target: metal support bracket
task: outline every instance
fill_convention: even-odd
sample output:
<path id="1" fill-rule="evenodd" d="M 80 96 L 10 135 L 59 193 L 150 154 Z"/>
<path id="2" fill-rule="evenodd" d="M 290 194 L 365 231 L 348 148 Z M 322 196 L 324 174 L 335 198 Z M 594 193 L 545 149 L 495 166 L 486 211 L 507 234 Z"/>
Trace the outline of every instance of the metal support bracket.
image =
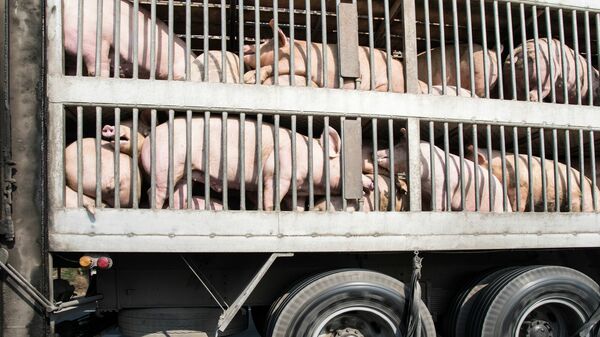
<path id="1" fill-rule="evenodd" d="M 598 322 L 600 322 L 600 305 L 588 320 L 576 333 L 571 336 L 574 337 L 590 337 L 593 329 L 597 326 Z"/>
<path id="2" fill-rule="evenodd" d="M 4 173 L 0 179 L 1 183 L 0 188 L 1 209 L 0 210 L 0 235 L 2 235 L 6 241 L 13 241 L 15 237 L 14 228 L 14 224 L 12 218 L 12 194 L 16 189 L 16 181 L 14 178 L 16 171 L 15 164 L 7 153 L 6 149 L 2 149 L 2 156 L 4 157 L 2 169 L 0 171 Z M 8 145 L 3 145 L 3 147 Z"/>
<path id="3" fill-rule="evenodd" d="M 55 302 L 48 299 L 40 292 L 23 276 L 7 262 L 8 260 L 9 254 L 7 250 L 1 247 L 0 252 L 0 269 L 4 270 L 15 282 L 17 286 L 25 292 L 40 305 L 44 308 L 47 314 L 55 313 L 66 308 L 85 304 L 97 301 L 103 299 L 103 295 L 80 298 L 65 302 Z"/>
<path id="4" fill-rule="evenodd" d="M 277 258 L 282 257 L 291 257 L 295 255 L 292 253 L 273 253 L 268 259 L 242 292 L 228 309 L 224 311 L 219 320 L 218 325 L 218 330 L 222 332 L 226 329 L 248 298 L 264 277 Z"/>

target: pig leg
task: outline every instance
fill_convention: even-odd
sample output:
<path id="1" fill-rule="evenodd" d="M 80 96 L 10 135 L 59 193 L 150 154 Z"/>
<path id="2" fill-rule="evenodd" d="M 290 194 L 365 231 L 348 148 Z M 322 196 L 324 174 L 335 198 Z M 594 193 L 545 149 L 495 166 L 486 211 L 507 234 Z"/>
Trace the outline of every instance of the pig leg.
<path id="1" fill-rule="evenodd" d="M 109 56 L 110 52 L 110 42 L 106 41 L 107 40 L 102 40 L 100 44 L 101 51 L 100 56 L 100 77 L 110 77 L 110 60 Z M 84 60 L 89 77 L 90 76 L 96 76 L 95 53 L 93 56 L 87 57 L 84 54 Z"/>
<path id="2" fill-rule="evenodd" d="M 265 81 L 270 77 L 273 77 L 274 73 L 274 65 L 269 65 L 260 68 L 260 79 L 259 83 L 263 83 Z M 278 62 L 278 75 L 285 75 L 290 74 L 290 69 L 289 62 Z M 244 82 L 248 84 L 256 83 L 256 70 L 251 70 L 246 72 L 244 76 Z M 305 76 L 305 71 L 303 71 L 304 67 L 298 67 L 294 70 L 296 74 L 291 74 L 294 75 Z"/>

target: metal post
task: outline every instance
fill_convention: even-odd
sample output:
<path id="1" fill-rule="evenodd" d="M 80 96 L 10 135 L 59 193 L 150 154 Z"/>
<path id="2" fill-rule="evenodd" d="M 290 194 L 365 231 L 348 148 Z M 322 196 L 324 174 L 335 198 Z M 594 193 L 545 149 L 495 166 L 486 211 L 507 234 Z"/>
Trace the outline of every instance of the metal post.
<path id="1" fill-rule="evenodd" d="M 416 26 L 416 11 L 415 0 L 406 0 L 402 2 L 403 9 L 404 41 L 404 60 L 406 91 L 406 93 L 416 94 L 419 93 L 419 87 L 417 69 L 417 49 Z"/>
<path id="2" fill-rule="evenodd" d="M 420 121 L 415 118 L 410 118 L 407 120 L 408 140 L 408 156 L 409 168 L 408 172 L 409 182 L 410 211 L 422 211 L 421 196 L 421 159 L 420 136 Z"/>

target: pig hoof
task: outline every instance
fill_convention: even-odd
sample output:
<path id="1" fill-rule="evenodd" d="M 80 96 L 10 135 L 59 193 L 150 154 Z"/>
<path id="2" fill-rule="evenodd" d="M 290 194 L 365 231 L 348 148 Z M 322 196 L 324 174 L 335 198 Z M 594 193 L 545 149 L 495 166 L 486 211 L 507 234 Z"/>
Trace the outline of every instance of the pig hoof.
<path id="1" fill-rule="evenodd" d="M 256 83 L 256 70 L 252 70 L 247 72 L 244 74 L 244 82 L 247 84 L 252 84 Z"/>

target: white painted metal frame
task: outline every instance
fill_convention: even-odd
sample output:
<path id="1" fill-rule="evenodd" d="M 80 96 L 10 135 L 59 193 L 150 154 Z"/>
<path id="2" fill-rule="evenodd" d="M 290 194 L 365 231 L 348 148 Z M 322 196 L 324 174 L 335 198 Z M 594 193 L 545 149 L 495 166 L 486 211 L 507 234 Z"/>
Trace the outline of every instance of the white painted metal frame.
<path id="1" fill-rule="evenodd" d="M 82 209 L 64 209 L 62 205 L 64 186 L 64 105 L 80 105 L 203 110 L 255 113 L 306 113 L 347 116 L 407 118 L 412 121 L 425 120 L 461 121 L 467 123 L 567 127 L 590 129 L 600 128 L 600 109 L 593 107 L 465 98 L 307 88 L 271 87 L 187 82 L 120 79 L 105 79 L 63 76 L 60 0 L 47 0 L 48 72 L 48 152 L 49 245 L 51 251 L 156 252 L 306 252 L 444 250 L 600 247 L 600 216 L 596 213 L 576 214 L 554 213 L 520 213 L 490 214 L 459 212 L 375 212 L 371 213 L 321 212 L 219 212 L 134 209 L 97 209 L 95 216 Z M 594 0 L 551 0 L 543 3 L 589 9 L 600 9 L 600 3 Z M 411 149 L 418 149 L 418 142 L 412 141 Z M 416 130 L 415 124 L 409 123 L 409 128 Z"/>

